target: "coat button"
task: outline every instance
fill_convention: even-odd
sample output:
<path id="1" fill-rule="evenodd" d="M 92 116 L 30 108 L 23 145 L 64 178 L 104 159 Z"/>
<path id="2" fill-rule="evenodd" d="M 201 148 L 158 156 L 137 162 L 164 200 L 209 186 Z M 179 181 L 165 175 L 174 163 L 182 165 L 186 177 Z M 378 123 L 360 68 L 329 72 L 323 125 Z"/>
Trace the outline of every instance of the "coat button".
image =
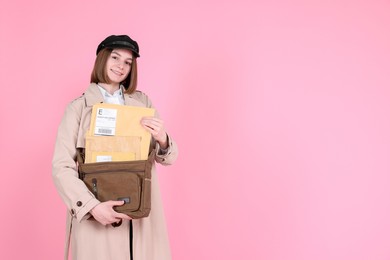
<path id="1" fill-rule="evenodd" d="M 119 222 L 115 222 L 111 224 L 113 227 L 118 227 L 122 224 L 122 220 L 121 218 Z"/>
<path id="2" fill-rule="evenodd" d="M 76 204 L 78 207 L 82 206 L 82 202 L 81 201 L 77 201 Z"/>

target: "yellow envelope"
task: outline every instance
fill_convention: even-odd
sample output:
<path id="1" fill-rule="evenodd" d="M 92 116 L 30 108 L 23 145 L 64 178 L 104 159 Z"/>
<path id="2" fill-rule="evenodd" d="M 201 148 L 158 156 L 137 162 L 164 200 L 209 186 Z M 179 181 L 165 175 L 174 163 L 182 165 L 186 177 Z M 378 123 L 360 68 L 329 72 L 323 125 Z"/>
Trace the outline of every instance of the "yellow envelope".
<path id="1" fill-rule="evenodd" d="M 86 163 L 92 162 L 115 161 L 121 161 L 142 160 L 141 141 L 142 140 L 140 136 L 90 136 L 86 135 L 85 160 Z"/>
<path id="2" fill-rule="evenodd" d="M 140 124 L 141 118 L 145 116 L 154 116 L 155 110 L 150 108 L 127 106 L 102 103 L 94 105 L 92 111 L 90 128 L 86 136 L 85 163 L 101 161 L 117 161 L 140 160 L 145 160 L 148 158 L 151 135 Z"/>

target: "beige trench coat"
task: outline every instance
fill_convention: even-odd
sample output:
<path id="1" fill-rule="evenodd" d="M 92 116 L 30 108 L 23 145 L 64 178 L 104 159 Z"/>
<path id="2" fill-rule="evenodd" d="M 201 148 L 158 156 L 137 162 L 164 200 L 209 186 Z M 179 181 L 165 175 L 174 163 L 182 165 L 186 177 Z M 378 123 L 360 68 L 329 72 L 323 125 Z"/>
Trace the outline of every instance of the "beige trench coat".
<path id="1" fill-rule="evenodd" d="M 103 98 L 96 84 L 91 84 L 84 95 L 70 103 L 67 107 L 65 113 L 59 126 L 52 163 L 54 183 L 61 197 L 68 209 L 67 219 L 65 259 L 68 259 L 68 249 L 70 244 L 73 260 L 130 260 L 129 221 L 123 221 L 122 226 L 114 228 L 110 225 L 104 226 L 91 218 L 89 211 L 99 202 L 78 177 L 77 168 L 75 161 L 76 147 L 85 147 L 85 135 L 89 128 L 92 108 L 94 104 L 103 102 Z M 169 244 L 155 166 L 154 164 L 152 171 L 152 203 L 149 217 L 141 219 L 133 220 L 133 252 L 134 260 L 171 260 Z M 169 144 L 168 151 L 164 154 L 157 153 L 156 162 L 165 165 L 170 165 L 177 159 L 178 149 L 173 139 L 169 136 Z M 151 102 L 147 96 L 141 92 L 137 91 L 131 95 L 125 94 L 125 105 L 148 107 L 152 107 Z M 159 144 L 153 140 L 151 144 L 159 151 Z"/>

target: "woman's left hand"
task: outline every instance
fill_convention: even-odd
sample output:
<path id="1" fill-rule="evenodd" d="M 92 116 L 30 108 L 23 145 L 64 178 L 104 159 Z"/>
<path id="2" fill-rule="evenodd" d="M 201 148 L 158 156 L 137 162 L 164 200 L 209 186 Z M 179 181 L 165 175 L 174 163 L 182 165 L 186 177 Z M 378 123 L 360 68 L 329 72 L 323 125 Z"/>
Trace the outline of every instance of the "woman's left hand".
<path id="1" fill-rule="evenodd" d="M 164 128 L 164 124 L 163 120 L 160 119 L 155 117 L 143 117 L 141 121 L 141 125 L 147 130 L 160 145 L 161 149 L 165 149 L 168 147 L 167 136 L 167 135 Z"/>

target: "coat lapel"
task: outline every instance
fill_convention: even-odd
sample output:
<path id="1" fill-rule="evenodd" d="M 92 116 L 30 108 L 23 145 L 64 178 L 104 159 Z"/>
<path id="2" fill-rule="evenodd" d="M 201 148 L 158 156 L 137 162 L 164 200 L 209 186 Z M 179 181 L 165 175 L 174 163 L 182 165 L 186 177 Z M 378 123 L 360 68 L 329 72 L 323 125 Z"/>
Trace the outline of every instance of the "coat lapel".
<path id="1" fill-rule="evenodd" d="M 96 83 L 91 83 L 89 87 L 87 89 L 85 93 L 86 105 L 88 107 L 92 106 L 95 104 L 104 102 L 104 99 Z"/>
<path id="2" fill-rule="evenodd" d="M 134 93 L 130 94 L 125 94 L 124 97 L 125 101 L 125 105 L 131 106 L 144 107 L 145 107 L 145 104 L 140 101 Z"/>

